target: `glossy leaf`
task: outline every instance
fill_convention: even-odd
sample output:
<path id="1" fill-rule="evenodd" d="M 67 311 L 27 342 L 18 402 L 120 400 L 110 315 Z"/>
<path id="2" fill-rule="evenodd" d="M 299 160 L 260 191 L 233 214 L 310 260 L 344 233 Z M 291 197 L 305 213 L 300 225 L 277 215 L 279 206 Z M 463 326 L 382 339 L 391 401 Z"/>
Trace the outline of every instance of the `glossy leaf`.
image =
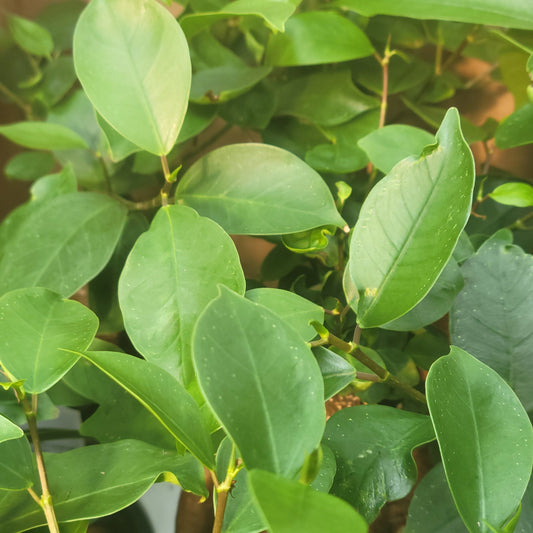
<path id="1" fill-rule="evenodd" d="M 30 393 L 38 395 L 54 385 L 75 363 L 79 356 L 62 357 L 61 349 L 86 350 L 97 331 L 98 321 L 96 317 L 89 309 L 78 302 L 63 299 L 56 293 L 44 288 L 30 288 L 13 291 L 4 295 L 0 300 L 0 364 L 17 380 L 24 380 L 24 389 Z"/>
<path id="2" fill-rule="evenodd" d="M 417 469 L 411 453 L 413 449 L 434 439 L 434 434 L 429 417 L 422 415 L 389 407 L 377 406 L 358 406 L 346 408 L 336 413 L 328 420 L 324 437 L 324 443 L 333 450 L 337 464 L 337 472 L 332 489 L 333 494 L 342 498 L 351 504 L 370 522 L 375 519 L 380 509 L 387 501 L 399 499 L 407 495 L 416 481 Z"/>
<path id="3" fill-rule="evenodd" d="M 24 434 L 21 428 L 12 422 L 7 418 L 0 414 L 0 443 L 13 439 L 21 438 Z"/>
<path id="4" fill-rule="evenodd" d="M 293 327 L 301 336 L 304 340 L 308 341 L 312 339 L 316 336 L 316 330 L 308 323 L 313 320 L 322 323 L 324 319 L 324 312 L 322 308 L 306 299 L 294 293 L 285 290 L 269 288 L 258 288 L 246 292 L 246 297 L 254 302 L 265 306 L 278 315 L 287 324 Z"/>
<path id="5" fill-rule="evenodd" d="M 8 19 L 8 28 L 16 43 L 24 50 L 30 54 L 38 56 L 48 56 L 53 51 L 54 45 L 52 37 L 47 29 L 35 22 L 12 14 Z"/>
<path id="6" fill-rule="evenodd" d="M 393 124 L 377 129 L 359 141 L 358 144 L 367 154 L 370 160 L 377 168 L 385 173 L 389 173 L 396 164 L 403 159 L 410 156 L 418 156 L 422 151 L 424 147 L 434 142 L 434 136 L 424 130 L 410 126 L 399 124 Z"/>
<path id="7" fill-rule="evenodd" d="M 342 227 L 344 222 L 338 213 L 328 187 L 317 173 L 297 157 L 287 151 L 268 145 L 250 143 L 229 145 L 211 152 L 196 162 L 185 174 L 179 184 L 176 195 L 177 201 L 188 205 L 219 223 L 230 234 L 259 234 L 263 235 L 292 233 L 330 224 Z"/>
<path id="8" fill-rule="evenodd" d="M 474 168 L 472 155 L 460 131 L 458 110 L 450 109 L 436 135 L 437 144 L 427 147 L 419 159 L 407 158 L 394 167 L 393 171 L 376 185 L 365 200 L 351 238 L 349 273 L 360 297 L 355 308 L 359 325 L 365 328 L 378 326 L 398 318 L 414 307 L 429 291 L 449 260 L 470 213 L 471 198 L 474 182 Z"/>
<path id="9" fill-rule="evenodd" d="M 209 404 L 240 451 L 246 469 L 258 467 L 284 475 L 294 475 L 303 463 L 306 453 L 310 453 L 318 446 L 323 430 L 325 417 L 322 376 L 310 350 L 294 329 L 265 307 L 251 302 L 224 288 L 220 295 L 203 311 L 195 329 L 193 344 L 194 361 L 200 386 Z"/>
<path id="10" fill-rule="evenodd" d="M 167 473 L 165 479 L 179 480 L 183 470 L 188 477 L 190 469 L 190 456 L 181 456 L 177 453 L 159 449 L 138 441 L 126 440 L 116 443 L 88 446 L 58 454 L 45 454 L 45 459 L 51 492 L 54 496 L 53 504 L 59 522 L 80 520 L 104 516 L 124 508 L 136 501 L 161 475 Z M 46 524 L 45 518 L 42 510 L 26 491 L 14 492 L 0 491 L 0 514 L 3 518 L 2 527 L 7 531 L 15 533 Z"/>
<path id="11" fill-rule="evenodd" d="M 500 123 L 495 135 L 495 140 L 498 147 L 504 149 L 533 143 L 533 129 L 532 125 L 533 117 L 533 103 L 528 103 L 517 110 Z"/>
<path id="12" fill-rule="evenodd" d="M 456 261 L 452 257 L 449 261 L 433 286 L 425 297 L 413 308 L 404 315 L 393 321 L 383 325 L 382 328 L 398 331 L 411 331 L 419 329 L 432 323 L 443 317 L 451 308 L 457 295 L 464 286 L 464 280 Z"/>
<path id="13" fill-rule="evenodd" d="M 278 106 L 275 115 L 291 115 L 324 126 L 334 126 L 343 123 L 368 110 L 379 106 L 379 101 L 375 98 L 367 95 L 355 87 L 352 81 L 350 72 L 347 68 L 331 72 L 317 72 L 293 79 L 280 87 L 278 98 Z"/>
<path id="14" fill-rule="evenodd" d="M 312 349 L 319 365 L 324 381 L 324 399 L 327 400 L 346 387 L 355 379 L 356 370 L 344 358 L 329 350 L 321 346 Z"/>
<path id="15" fill-rule="evenodd" d="M 76 133 L 70 129 L 61 125 L 44 122 L 38 122 L 26 121 L 0 126 L 0 135 L 3 135 L 11 141 L 24 147 L 39 150 L 62 150 L 80 148 L 87 148 L 86 142 Z"/>
<path id="16" fill-rule="evenodd" d="M 352 533 L 367 533 L 368 526 L 362 517 L 351 507 L 341 500 L 330 495 L 319 492 L 308 486 L 261 470 L 253 470 L 248 475 L 254 496 L 269 526 L 268 530 L 273 533 L 285 533 L 291 531 L 304 531 L 308 533 L 344 533 L 348 531 Z"/>
<path id="17" fill-rule="evenodd" d="M 465 280 L 464 290 L 457 296 L 450 314 L 450 330 L 452 343 L 467 351 L 500 374 L 503 379 L 509 383 L 522 402 L 527 412 L 533 410 L 533 391 L 531 385 L 533 378 L 533 362 L 531 358 L 533 347 L 533 339 L 531 335 L 533 324 L 533 310 L 530 304 L 533 294 L 533 258 L 517 246 L 512 245 L 512 234 L 507 230 L 501 230 L 483 244 L 476 254 L 463 265 L 462 270 Z"/>
<path id="18" fill-rule="evenodd" d="M 500 0 L 473 0 L 466 4 L 457 0 L 374 0 L 370 2 L 363 0 L 340 0 L 337 4 L 366 16 L 381 14 L 420 19 L 433 19 L 472 23 L 528 29 L 533 29 L 533 15 L 526 0 L 512 0 L 503 6 Z"/>
<path id="19" fill-rule="evenodd" d="M 4 169 L 5 174 L 9 179 L 24 180 L 34 180 L 49 173 L 53 169 L 55 162 L 52 154 L 45 152 L 23 152 L 17 154 L 11 158 Z"/>
<path id="20" fill-rule="evenodd" d="M 285 32 L 272 35 L 268 44 L 265 59 L 267 64 L 275 66 L 289 66 L 310 65 L 341 62 L 368 56 L 372 54 L 374 50 L 370 42 L 361 29 L 346 18 L 332 11 L 309 11 L 295 15 L 288 20 L 285 26 Z"/>
<path id="21" fill-rule="evenodd" d="M 0 443 L 0 500 L 2 494 L 6 494 L 6 491 L 22 491 L 26 494 L 25 490 L 33 485 L 35 476 L 33 454 L 26 436 L 5 441 Z M 0 506 L 0 515 L 4 519 L 7 515 L 1 514 L 1 504 Z"/>
<path id="22" fill-rule="evenodd" d="M 146 150 L 159 155 L 167 154 L 175 143 L 186 112 L 191 76 L 191 69 L 187 43 L 181 28 L 169 12 L 153 0 L 93 0 L 86 8 L 79 19 L 74 36 L 74 59 L 77 74 L 86 93 L 96 109 L 109 124 L 128 140 Z"/>
<path id="23" fill-rule="evenodd" d="M 126 263 L 119 282 L 119 300 L 126 330 L 136 349 L 148 359 L 180 379 L 187 388 L 195 379 L 191 356 L 191 333 L 196 320 L 207 304 L 218 295 L 217 285 L 221 284 L 244 294 L 244 278 L 236 249 L 230 238 L 218 225 L 185 206 L 169 206 L 160 209 L 154 218 L 149 230 L 138 239 Z M 146 272 L 158 273 L 147 278 Z"/>
<path id="24" fill-rule="evenodd" d="M 164 370 L 149 362 L 118 352 L 86 352 L 81 355 L 90 361 L 132 395 L 147 409 L 155 416 L 176 439 L 182 443 L 209 468 L 214 467 L 213 452 L 209 434 L 202 424 L 200 411 L 193 399 L 178 381 Z"/>
<path id="25" fill-rule="evenodd" d="M 127 211 L 120 203 L 104 195 L 93 193 L 76 193 L 59 195 L 51 201 L 39 203 L 30 211 L 25 212 L 24 220 L 20 222 L 15 233 L 9 236 L 7 242 L 3 245 L 0 260 L 0 294 L 19 288 L 37 286 L 46 287 L 66 297 L 71 295 L 100 272 L 109 259 L 121 233 L 126 217 Z"/>
<path id="26" fill-rule="evenodd" d="M 496 187 L 489 195 L 489 197 L 501 204 L 519 207 L 528 207 L 533 206 L 533 187 L 527 183 L 511 182 Z"/>
<path id="27" fill-rule="evenodd" d="M 515 512 L 527 486 L 533 462 L 533 431 L 528 417 L 518 399 L 510 388 L 498 374 L 460 348 L 452 346 L 450 354 L 439 359 L 431 366 L 426 383 L 426 394 L 449 486 L 456 505 L 467 528 L 472 532 L 488 532 L 487 522 L 495 527 L 500 527 Z"/>

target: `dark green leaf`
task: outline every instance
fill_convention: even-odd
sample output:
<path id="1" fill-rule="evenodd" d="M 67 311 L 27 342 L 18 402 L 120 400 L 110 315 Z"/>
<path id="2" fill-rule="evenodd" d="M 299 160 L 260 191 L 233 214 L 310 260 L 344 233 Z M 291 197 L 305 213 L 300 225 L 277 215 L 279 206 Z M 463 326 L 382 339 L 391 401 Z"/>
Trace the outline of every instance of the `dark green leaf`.
<path id="1" fill-rule="evenodd" d="M 54 166 L 55 162 L 52 154 L 45 152 L 21 152 L 10 159 L 4 170 L 6 177 L 18 180 L 34 180 L 49 173 Z"/>
<path id="2" fill-rule="evenodd" d="M 168 153 L 175 143 L 186 112 L 191 76 L 191 70 L 187 43 L 181 28 L 169 12 L 153 0 L 93 0 L 86 8 L 79 19 L 74 36 L 74 58 L 77 74 L 86 93 L 96 109 L 109 124 L 131 142 L 150 152 L 160 155 Z"/>
<path id="3" fill-rule="evenodd" d="M 0 499 L 5 490 L 10 491 L 21 491 L 31 487 L 34 483 L 34 472 L 33 455 L 28 441 L 25 436 L 0 443 L 0 490 Z M 7 516 L 0 513 L 3 518 Z"/>
<path id="4" fill-rule="evenodd" d="M 533 117 L 533 103 L 528 103 L 517 110 L 500 123 L 495 135 L 495 140 L 498 147 L 504 149 L 533 143 L 533 129 L 532 125 Z"/>
<path id="5" fill-rule="evenodd" d="M 322 461 L 317 475 L 314 480 L 309 485 L 316 490 L 328 494 L 333 484 L 336 471 L 336 462 L 335 457 L 331 449 L 323 444 L 320 447 L 322 457 Z"/>
<path id="6" fill-rule="evenodd" d="M 43 122 L 35 122 L 27 121 L 0 126 L 0 134 L 3 135 L 13 142 L 25 147 L 38 150 L 62 150 L 78 148 L 87 148 L 85 141 L 76 133 L 70 129 L 61 125 Z"/>
<path id="7" fill-rule="evenodd" d="M 0 363 L 17 380 L 25 380 L 24 388 L 27 392 L 38 394 L 45 391 L 57 382 L 75 363 L 79 356 L 71 355 L 65 358 L 60 349 L 85 350 L 89 346 L 97 330 L 98 320 L 90 310 L 78 302 L 64 299 L 50 290 L 38 287 L 13 291 L 6 294 L 0 299 Z"/>
<path id="8" fill-rule="evenodd" d="M 86 4 L 81 0 L 63 0 L 63 1 L 47 5 L 39 14 L 36 21 L 43 26 L 49 31 L 53 38 L 56 51 L 70 50 L 72 47 L 72 40 L 75 24 Z"/>
<path id="9" fill-rule="evenodd" d="M 346 18 L 332 11 L 309 11 L 292 16 L 287 22 L 284 33 L 277 33 L 271 36 L 267 49 L 265 60 L 267 64 L 275 66 L 287 66 L 310 65 L 340 62 L 368 56 L 372 54 L 374 50 L 370 42 L 361 29 Z"/>
<path id="10" fill-rule="evenodd" d="M 280 533 L 300 531 L 308 533 L 347 533 L 367 533 L 367 525 L 363 519 L 356 511 L 343 501 L 330 495 L 319 492 L 308 486 L 261 470 L 253 470 L 248 475 L 253 494 L 269 526 L 268 530 L 272 533 Z"/>
<path id="11" fill-rule="evenodd" d="M 312 349 L 319 365 L 324 381 L 324 399 L 327 400 L 350 384 L 355 378 L 356 371 L 353 366 L 342 357 L 323 347 L 320 346 Z"/>
<path id="12" fill-rule="evenodd" d="M 324 437 L 325 444 L 332 449 L 336 459 L 337 471 L 331 492 L 349 502 L 370 522 L 376 518 L 379 510 L 387 501 L 399 499 L 407 495 L 415 483 L 417 470 L 412 455 L 412 449 L 435 439 L 430 419 L 426 416 L 384 406 L 357 406 L 344 409 L 336 413 L 328 420 Z"/>
<path id="13" fill-rule="evenodd" d="M 470 213 L 471 199 L 474 182 L 474 167 L 472 155 L 461 134 L 458 111 L 452 108 L 448 112 L 437 134 L 437 144 L 427 147 L 419 159 L 409 158 L 394 167 L 393 171 L 373 188 L 363 205 L 351 239 L 349 266 L 349 274 L 360 296 L 355 307 L 359 325 L 365 328 L 378 326 L 400 317 L 411 309 L 428 293 L 449 260 Z M 440 246 L 434 246 L 436 238 Z"/>
<path id="14" fill-rule="evenodd" d="M 427 400 L 440 449 L 449 486 L 456 505 L 467 528 L 472 532 L 489 532 L 485 522 L 499 528 L 515 512 L 527 486 L 533 462 L 533 431 L 526 413 L 512 390 L 496 372 L 459 348 L 452 346 L 450 354 L 439 359 L 431 367 L 426 381 Z"/>
<path id="15" fill-rule="evenodd" d="M 211 303 L 202 314 L 195 329 L 193 345 L 195 365 L 200 386 L 209 404 L 240 451 L 243 461 L 248 469 L 258 467 L 285 475 L 294 475 L 303 463 L 305 456 L 317 447 L 323 431 L 325 417 L 322 376 L 310 350 L 295 330 L 267 308 L 249 301 L 222 287 L 221 295 Z"/>
<path id="16" fill-rule="evenodd" d="M 43 79 L 36 89 L 34 97 L 44 103 L 47 107 L 51 107 L 58 103 L 72 87 L 76 81 L 76 75 L 72 58 L 69 56 L 60 56 L 46 66 L 43 72 Z"/>
<path id="17" fill-rule="evenodd" d="M 276 147 L 260 144 L 249 143 L 229 145 L 209 153 L 194 164 L 185 174 L 179 184 L 176 196 L 177 201 L 189 205 L 219 223 L 228 233 L 241 234 L 280 234 L 297 232 L 328 224 L 344 226 L 344 222 L 337 211 L 327 185 L 315 171 L 292 154 Z"/>

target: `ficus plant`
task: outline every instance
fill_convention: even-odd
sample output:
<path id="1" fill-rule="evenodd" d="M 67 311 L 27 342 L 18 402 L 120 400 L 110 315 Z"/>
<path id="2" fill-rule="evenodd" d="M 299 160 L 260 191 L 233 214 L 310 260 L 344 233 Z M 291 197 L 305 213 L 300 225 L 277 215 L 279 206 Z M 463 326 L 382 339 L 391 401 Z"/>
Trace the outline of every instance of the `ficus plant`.
<path id="1" fill-rule="evenodd" d="M 530 481 L 533 459 L 533 231 L 533 186 L 492 165 L 491 151 L 533 143 L 533 115 L 528 74 L 533 71 L 533 6 L 525 0 L 454 1 L 450 0 L 337 0 L 330 2 L 279 0 L 191 0 L 183 5 L 147 0 L 69 0 L 49 7 L 34 22 L 9 13 L 0 46 L 0 94 L 21 110 L 21 121 L 0 125 L 0 135 L 25 148 L 4 167 L 8 179 L 33 181 L 30 200 L 12 211 L 0 226 L 0 528 L 1 532 L 84 533 L 94 520 L 133 505 L 155 482 L 173 483 L 205 499 L 208 495 L 206 476 L 214 482 L 214 533 L 296 532 L 325 533 L 383 531 L 375 522 L 386 503 L 410 496 L 404 533 L 504 533 L 533 531 L 533 491 Z M 464 79 L 455 66 L 466 58 L 476 58 L 514 94 L 518 109 L 500 123 L 491 118 L 480 126 L 466 120 L 453 105 L 453 95 L 471 91 L 481 79 Z M 61 453 L 43 453 L 45 440 L 62 436 L 39 423 L 57 415 L 57 405 L 78 409 L 83 423 L 72 432 L 86 444 Z M 245 276 L 232 235 L 254 236 L 270 247 L 258 276 Z M 471 144 L 487 149 L 476 175 Z M 326 420 L 325 401 L 337 411 Z M 417 484 L 417 462 L 425 476 Z"/>

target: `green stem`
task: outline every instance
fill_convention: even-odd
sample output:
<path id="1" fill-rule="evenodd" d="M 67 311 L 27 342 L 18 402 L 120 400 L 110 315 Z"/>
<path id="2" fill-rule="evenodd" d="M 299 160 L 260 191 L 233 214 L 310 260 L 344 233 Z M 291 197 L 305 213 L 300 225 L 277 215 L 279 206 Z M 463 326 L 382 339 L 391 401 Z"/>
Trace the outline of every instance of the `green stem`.
<path id="1" fill-rule="evenodd" d="M 388 384 L 405 392 L 407 395 L 425 405 L 427 404 L 425 395 L 403 382 L 360 350 L 360 345 L 352 342 L 349 343 L 337 337 L 329 332 L 323 325 L 316 321 L 311 321 L 311 324 L 315 329 L 322 339 L 326 340 L 330 344 L 352 356 L 377 375 L 380 382 Z"/>
<path id="2" fill-rule="evenodd" d="M 388 103 L 389 66 L 390 59 L 394 53 L 390 51 L 390 44 L 391 36 L 389 35 L 388 37 L 384 55 L 380 62 L 382 67 L 382 89 L 380 111 L 380 116 L 378 129 L 384 127 L 386 119 L 386 115 Z"/>
<path id="3" fill-rule="evenodd" d="M 524 227 L 524 223 L 530 219 L 533 218 L 533 211 L 532 211 L 528 213 L 528 214 L 512 223 L 512 224 L 506 227 L 511 230 L 518 229 L 522 229 L 522 230 L 530 228 Z"/>
<path id="4" fill-rule="evenodd" d="M 0 93 L 4 94 L 4 95 L 16 105 L 24 112 L 27 119 L 33 118 L 32 115 L 31 107 L 28 105 L 20 98 L 14 93 L 6 86 L 0 82 Z"/>

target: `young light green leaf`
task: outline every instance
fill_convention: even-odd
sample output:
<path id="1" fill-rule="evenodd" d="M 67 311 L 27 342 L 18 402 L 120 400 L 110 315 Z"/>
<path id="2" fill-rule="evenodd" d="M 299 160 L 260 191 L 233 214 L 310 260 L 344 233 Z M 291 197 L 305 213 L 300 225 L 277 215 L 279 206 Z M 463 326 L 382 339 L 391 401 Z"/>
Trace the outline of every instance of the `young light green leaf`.
<path id="1" fill-rule="evenodd" d="M 229 145 L 211 152 L 196 162 L 184 175 L 178 186 L 176 200 L 192 207 L 200 213 L 218 222 L 228 233 L 265 235 L 293 233 L 324 225 L 344 226 L 344 222 L 337 211 L 329 189 L 318 173 L 291 153 L 276 147 L 262 144 L 248 143 Z"/>
<path id="2" fill-rule="evenodd" d="M 489 197 L 501 204 L 519 207 L 528 207 L 533 206 L 533 187 L 527 183 L 513 182 L 506 183 L 495 188 L 489 195 Z"/>
<path id="3" fill-rule="evenodd" d="M 200 386 L 209 404 L 240 451 L 244 463 L 248 469 L 257 467 L 288 476 L 294 475 L 303 463 L 306 453 L 310 453 L 317 447 L 323 431 L 325 417 L 322 376 L 310 350 L 295 330 L 271 311 L 221 287 L 221 293 L 203 312 L 196 325 L 193 343 L 194 361 Z"/>
<path id="4" fill-rule="evenodd" d="M 291 531 L 304 531 L 308 533 L 347 533 L 366 533 L 368 529 L 366 522 L 356 511 L 345 502 L 333 496 L 319 492 L 312 488 L 301 483 L 284 478 L 266 471 L 254 470 L 248 473 L 249 482 L 258 505 L 265 519 L 269 526 L 268 530 L 272 533 L 283 533 Z"/>
<path id="5" fill-rule="evenodd" d="M 322 323 L 324 319 L 324 310 L 317 305 L 302 297 L 294 293 L 285 290 L 269 288 L 259 288 L 247 291 L 245 296 L 252 301 L 265 306 L 275 313 L 298 332 L 304 340 L 308 341 L 312 339 L 316 336 L 316 330 L 308 324 L 312 320 Z"/>
<path id="6" fill-rule="evenodd" d="M 35 476 L 33 455 L 28 441 L 26 437 L 21 437 L 8 440 L 0 443 L 0 490 L 0 497 L 8 491 L 22 491 L 26 494 L 25 490 L 33 485 Z M 8 516 L 0 512 L 0 516 L 4 518 Z"/>
<path id="7" fill-rule="evenodd" d="M 533 391 L 531 385 L 533 378 L 533 362 L 531 355 L 533 348 L 533 340 L 531 333 L 533 326 L 533 309 L 530 303 L 533 298 L 533 257 L 517 246 L 512 245 L 512 233 L 508 230 L 500 230 L 482 245 L 476 254 L 463 264 L 462 271 L 465 281 L 464 289 L 457 297 L 450 313 L 450 331 L 452 343 L 467 351 L 492 368 L 512 387 L 528 412 L 533 410 Z"/>
<path id="8" fill-rule="evenodd" d="M 23 436 L 24 434 L 21 428 L 12 422 L 7 418 L 0 414 L 0 443 L 10 440 L 19 438 Z"/>
<path id="9" fill-rule="evenodd" d="M 469 532 L 489 532 L 485 522 L 500 527 L 515 512 L 527 486 L 533 463 L 533 431 L 528 417 L 518 399 L 504 380 L 494 371 L 460 348 L 452 346 L 450 354 L 439 359 L 432 365 L 427 378 L 426 390 L 429 409 L 439 445 L 448 483 L 457 508 Z"/>
<path id="10" fill-rule="evenodd" d="M 403 159 L 410 156 L 418 156 L 422 151 L 424 147 L 434 142 L 434 136 L 424 130 L 411 126 L 400 124 L 393 124 L 377 129 L 359 141 L 358 144 L 367 154 L 370 160 L 377 168 L 385 173 L 389 173 L 396 164 Z"/>
<path id="11" fill-rule="evenodd" d="M 116 443 L 88 446 L 57 454 L 45 454 L 45 460 L 51 493 L 54 495 L 53 505 L 59 522 L 80 520 L 94 518 L 110 514 L 126 507 L 138 499 L 162 474 L 169 473 L 165 478 L 179 481 L 183 471 L 189 477 L 191 456 L 159 449 L 136 440 L 124 440 Z M 12 492 L 0 491 L 0 514 L 3 518 L 2 526 L 5 531 L 16 533 L 46 524 L 46 519 L 42 510 L 26 491 Z"/>
<path id="12" fill-rule="evenodd" d="M 120 236 L 127 213 L 126 208 L 118 202 L 102 194 L 83 192 L 76 192 L 69 194 L 63 194 L 47 202 L 40 202 L 23 212 L 23 220 L 19 221 L 16 232 L 8 237 L 6 242 L 2 244 L 2 254 L 0 258 L 0 295 L 18 288 L 37 286 L 46 287 L 66 297 L 71 295 L 100 272 L 109 259 Z"/>
<path id="13" fill-rule="evenodd" d="M 152 363 L 118 352 L 87 352 L 79 354 L 90 361 L 133 396 L 158 419 L 161 424 L 180 442 L 184 445 L 204 464 L 209 468 L 214 468 L 214 462 L 212 446 L 209 434 L 203 425 L 200 410 L 192 398 L 178 381 L 167 372 Z"/>
<path id="14" fill-rule="evenodd" d="M 0 364 L 17 380 L 24 380 L 24 390 L 35 395 L 44 392 L 58 381 L 75 363 L 79 356 L 70 354 L 67 358 L 63 356 L 60 349 L 85 350 L 89 346 L 98 328 L 98 318 L 86 307 L 78 302 L 61 298 L 58 294 L 47 289 L 38 287 L 12 291 L 0 298 Z"/>
<path id="15" fill-rule="evenodd" d="M 191 69 L 187 43 L 181 28 L 171 14 L 154 0 L 93 0 L 85 9 L 79 19 L 74 36 L 74 47 L 73 52 L 76 71 L 84 89 L 96 109 L 109 124 L 128 140 L 147 151 L 160 155 L 168 153 L 175 143 L 185 115 L 190 87 Z"/>
<path id="16" fill-rule="evenodd" d="M 16 43 L 25 51 L 30 54 L 38 56 L 49 56 L 53 50 L 54 46 L 52 37 L 47 29 L 35 22 L 15 15 L 8 16 L 8 28 Z"/>
<path id="17" fill-rule="evenodd" d="M 80 148 L 87 148 L 86 142 L 76 133 L 67 127 L 46 122 L 40 122 L 26 121 L 0 126 L 0 135 L 3 135 L 11 141 L 24 147 L 39 150 L 62 150 Z"/>
<path id="18" fill-rule="evenodd" d="M 285 32 L 272 35 L 268 44 L 265 59 L 266 64 L 274 66 L 288 66 L 311 65 L 346 61 L 371 55 L 374 51 L 371 43 L 361 29 L 346 18 L 333 11 L 309 11 L 294 15 L 286 23 Z"/>
<path id="19" fill-rule="evenodd" d="M 471 0 L 466 4 L 458 0 L 373 0 L 369 2 L 365 0 L 338 0 L 335 4 L 341 6 L 365 16 L 371 16 L 380 14 L 419 19 L 441 20 L 500 26 L 527 29 L 533 29 L 533 14 L 529 8 L 528 0 L 512 0 L 504 4 L 499 0 Z"/>
<path id="20" fill-rule="evenodd" d="M 461 133 L 458 112 L 452 108 L 448 112 L 436 136 L 437 144 L 427 147 L 418 159 L 411 158 L 405 159 L 395 166 L 391 173 L 378 183 L 365 200 L 351 238 L 349 266 L 349 275 L 358 292 L 359 297 L 354 306 L 360 326 L 365 328 L 379 326 L 401 316 L 411 309 L 428 293 L 449 260 L 469 216 L 475 175 L 472 155 Z"/>
<path id="21" fill-rule="evenodd" d="M 355 378 L 356 372 L 355 368 L 342 357 L 324 347 L 320 346 L 312 349 L 319 365 L 324 381 L 324 399 L 327 400 L 350 384 Z"/>
<path id="22" fill-rule="evenodd" d="M 337 464 L 337 471 L 331 493 L 349 502 L 370 522 L 375 519 L 380 509 L 387 501 L 401 498 L 407 495 L 416 481 L 417 468 L 411 453 L 414 448 L 433 440 L 435 436 L 429 417 L 423 415 L 379 405 L 350 407 L 337 412 L 328 420 L 324 437 L 324 443 L 333 450 Z"/>
<path id="23" fill-rule="evenodd" d="M 533 117 L 533 103 L 527 103 L 513 113 L 500 123 L 496 131 L 495 140 L 498 147 L 504 149 L 533 143 L 533 129 L 532 125 Z"/>

